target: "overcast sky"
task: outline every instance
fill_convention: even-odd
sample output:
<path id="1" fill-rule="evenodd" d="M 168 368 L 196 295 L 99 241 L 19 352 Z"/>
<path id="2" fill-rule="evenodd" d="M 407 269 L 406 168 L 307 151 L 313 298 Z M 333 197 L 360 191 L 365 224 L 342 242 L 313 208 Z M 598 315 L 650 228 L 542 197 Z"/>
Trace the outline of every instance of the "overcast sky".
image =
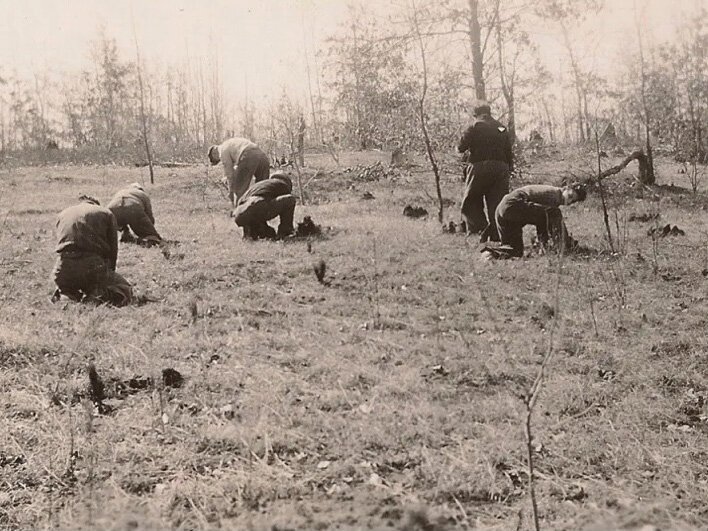
<path id="1" fill-rule="evenodd" d="M 283 87 L 301 95 L 306 85 L 306 74 L 303 50 L 307 45 L 312 68 L 313 49 L 346 17 L 348 0 L 0 0 L 0 67 L 29 77 L 34 70 L 51 69 L 58 72 L 86 67 L 89 59 L 89 42 L 96 39 L 100 27 L 117 40 L 124 58 L 134 59 L 134 50 L 131 11 L 144 58 L 149 62 L 176 63 L 188 56 L 194 59 L 217 53 L 221 65 L 225 89 L 231 97 L 242 98 L 247 82 L 252 99 L 264 94 L 277 95 Z M 621 54 L 636 46 L 633 5 L 635 1 L 647 12 L 643 28 L 647 41 L 661 41 L 671 38 L 683 12 L 700 4 L 708 5 L 708 0 L 606 0 L 607 7 L 599 17 L 588 22 L 589 31 L 584 38 L 591 45 L 585 59 L 606 72 Z M 536 28 L 534 37 L 540 42 L 543 57 L 551 67 L 563 58 L 563 50 L 549 28 Z M 366 5 L 378 11 L 388 11 L 391 1 L 367 0 Z"/>

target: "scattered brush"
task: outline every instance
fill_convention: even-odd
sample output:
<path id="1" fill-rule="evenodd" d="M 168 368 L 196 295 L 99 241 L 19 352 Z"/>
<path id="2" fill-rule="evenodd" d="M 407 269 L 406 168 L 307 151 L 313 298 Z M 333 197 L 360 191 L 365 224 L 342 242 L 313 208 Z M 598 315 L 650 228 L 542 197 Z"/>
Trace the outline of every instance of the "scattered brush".
<path id="1" fill-rule="evenodd" d="M 669 236 L 685 236 L 685 231 L 681 229 L 676 225 L 672 226 L 668 224 L 662 227 L 653 227 L 648 230 L 647 234 L 650 236 L 666 237 Z"/>
<path id="2" fill-rule="evenodd" d="M 630 214 L 628 221 L 645 222 L 652 221 L 658 219 L 661 215 L 657 212 L 653 213 L 643 213 L 639 214 L 635 213 Z"/>

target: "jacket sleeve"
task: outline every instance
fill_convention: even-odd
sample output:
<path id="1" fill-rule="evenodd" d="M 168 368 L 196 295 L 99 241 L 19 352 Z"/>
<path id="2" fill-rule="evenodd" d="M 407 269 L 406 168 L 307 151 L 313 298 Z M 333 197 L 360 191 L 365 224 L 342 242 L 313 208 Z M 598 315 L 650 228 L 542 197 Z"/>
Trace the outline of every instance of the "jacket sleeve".
<path id="1" fill-rule="evenodd" d="M 465 131 L 462 136 L 457 148 L 459 153 L 463 153 L 466 151 L 471 149 L 473 140 L 473 126 L 469 126 Z"/>
<path id="2" fill-rule="evenodd" d="M 111 213 L 109 217 L 107 240 L 109 245 L 109 254 L 108 258 L 109 262 L 109 266 L 112 271 L 116 270 L 118 247 L 117 224 L 115 216 Z"/>

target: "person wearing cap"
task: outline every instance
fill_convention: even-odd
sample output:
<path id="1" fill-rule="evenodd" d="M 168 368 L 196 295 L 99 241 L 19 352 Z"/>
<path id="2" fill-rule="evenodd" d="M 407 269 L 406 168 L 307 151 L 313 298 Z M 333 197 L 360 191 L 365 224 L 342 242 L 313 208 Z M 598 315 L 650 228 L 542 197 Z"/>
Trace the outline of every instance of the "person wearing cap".
<path id="1" fill-rule="evenodd" d="M 131 241 L 130 228 L 138 238 L 151 243 L 158 243 L 163 240 L 154 227 L 155 221 L 150 198 L 140 183 L 134 183 L 118 191 L 112 198 L 107 207 L 115 216 L 119 230 L 122 234 L 121 241 Z"/>
<path id="2" fill-rule="evenodd" d="M 522 258 L 524 249 L 523 240 L 523 226 L 528 225 L 535 225 L 538 239 L 542 246 L 547 246 L 550 240 L 556 248 L 561 249 L 572 246 L 573 241 L 568 234 L 559 206 L 569 205 L 586 199 L 587 192 L 584 186 L 576 184 L 562 187 L 546 185 L 529 185 L 516 189 L 504 196 L 495 211 L 495 218 L 502 246 L 510 247 L 510 256 Z"/>
<path id="3" fill-rule="evenodd" d="M 212 165 L 222 162 L 229 191 L 229 199 L 234 207 L 250 186 L 252 178 L 257 182 L 268 179 L 270 168 L 270 162 L 268 156 L 254 143 L 249 139 L 237 137 L 227 140 L 219 145 L 212 145 L 208 151 L 208 157 Z"/>
<path id="4" fill-rule="evenodd" d="M 296 200 L 292 193 L 292 183 L 290 178 L 282 173 L 276 173 L 268 179 L 253 184 L 240 199 L 237 206 L 232 215 L 237 226 L 242 227 L 244 232 L 244 238 L 250 239 L 271 238 L 283 238 L 291 235 L 294 231 L 293 223 Z M 279 216 L 279 223 L 277 234 L 267 222 Z"/>
<path id="5" fill-rule="evenodd" d="M 461 206 L 461 214 L 466 224 L 468 233 L 482 233 L 491 240 L 498 241 L 498 236 L 494 216 L 496 208 L 504 195 L 509 192 L 509 176 L 513 168 L 512 140 L 506 127 L 492 117 L 489 104 L 479 103 L 474 109 L 475 122 L 466 129 L 458 145 L 458 151 L 466 154 L 466 183 Z M 483 207 L 486 203 L 486 215 Z"/>
<path id="6" fill-rule="evenodd" d="M 133 296 L 131 284 L 116 272 L 116 266 L 118 249 L 117 224 L 115 217 L 111 211 L 100 206 L 97 200 L 88 196 L 81 196 L 79 204 L 64 209 L 58 216 L 56 226 L 57 245 L 56 250 L 58 257 L 52 272 L 52 278 L 57 287 L 51 299 L 55 303 L 63 295 L 75 301 L 85 301 L 89 300 L 122 306 L 131 302 Z"/>

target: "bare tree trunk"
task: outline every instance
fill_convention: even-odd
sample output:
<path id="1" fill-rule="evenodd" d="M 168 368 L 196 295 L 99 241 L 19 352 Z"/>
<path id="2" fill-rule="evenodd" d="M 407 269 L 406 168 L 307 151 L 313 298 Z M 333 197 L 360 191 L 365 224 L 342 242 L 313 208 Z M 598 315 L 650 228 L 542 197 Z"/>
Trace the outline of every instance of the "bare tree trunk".
<path id="1" fill-rule="evenodd" d="M 642 181 L 646 184 L 655 184 L 655 176 L 653 162 L 653 158 L 651 142 L 650 119 L 649 108 L 646 97 L 646 78 L 644 57 L 641 30 L 641 25 L 637 17 L 636 24 L 638 39 L 640 62 L 641 88 L 641 96 L 644 115 L 644 122 L 646 141 L 645 145 L 646 149 L 647 164 L 646 181 Z M 636 15 L 637 5 L 635 0 L 634 5 Z"/>
<path id="2" fill-rule="evenodd" d="M 469 10 L 469 19 L 468 17 L 469 30 L 468 34 L 470 43 L 472 60 L 472 70 L 475 89 L 475 95 L 478 100 L 486 100 L 486 90 L 483 69 L 483 57 L 481 41 L 481 29 L 478 12 L 479 0 L 468 0 Z"/>
<path id="3" fill-rule="evenodd" d="M 363 119 L 361 107 L 361 83 L 358 60 L 355 59 L 359 56 L 359 45 L 357 28 L 355 22 L 352 27 L 353 35 L 354 47 L 356 51 L 354 55 L 355 57 L 354 71 L 356 92 L 356 99 L 355 104 L 357 137 L 359 144 L 359 149 L 365 150 L 368 146 L 368 135 L 363 130 Z"/>
<path id="4" fill-rule="evenodd" d="M 509 82 L 506 73 L 504 61 L 504 49 L 502 35 L 501 20 L 499 14 L 500 0 L 497 0 L 495 7 L 496 12 L 495 16 L 496 22 L 495 27 L 495 31 L 497 42 L 497 47 L 500 81 L 503 95 L 506 102 L 508 114 L 508 121 L 507 125 L 512 144 L 516 141 L 515 126 L 515 105 L 513 91 L 513 84 Z"/>
<path id="5" fill-rule="evenodd" d="M 554 126 L 548 103 L 545 97 L 541 96 L 541 101 L 546 118 L 547 126 L 549 137 L 549 142 L 555 142 L 555 137 Z"/>
<path id="6" fill-rule="evenodd" d="M 422 64 L 423 84 L 421 94 L 418 103 L 419 116 L 427 154 L 434 174 L 436 190 L 438 202 L 438 220 L 442 224 L 444 217 L 444 205 L 441 190 L 439 168 L 434 154 L 427 127 L 427 119 L 425 109 L 425 101 L 428 85 L 426 55 L 423 41 L 418 21 L 415 0 L 411 0 L 414 28 L 418 41 Z"/>
<path id="7" fill-rule="evenodd" d="M 322 137 L 320 132 L 314 97 L 312 87 L 309 54 L 307 47 L 307 43 L 304 20 L 304 12 L 302 19 L 303 43 L 303 54 L 304 52 L 307 79 L 308 93 L 310 102 L 313 128 L 314 129 L 315 137 L 321 141 Z"/>
<path id="8" fill-rule="evenodd" d="M 583 143 L 586 139 L 585 128 L 583 116 L 583 94 L 584 92 L 580 67 L 576 59 L 565 22 L 561 20 L 560 24 L 565 44 L 569 57 L 572 69 L 574 80 L 574 87 L 576 95 L 577 115 L 578 141 Z"/>
<path id="9" fill-rule="evenodd" d="M 140 111 L 142 134 L 147 159 L 149 167 L 150 179 L 150 183 L 154 185 L 154 176 L 153 163 L 148 134 L 148 128 L 145 110 L 145 102 L 143 80 L 142 76 L 140 54 L 137 36 L 134 21 L 132 18 L 132 11 L 131 13 L 131 19 L 136 51 L 136 67 L 139 86 L 140 102 Z"/>

